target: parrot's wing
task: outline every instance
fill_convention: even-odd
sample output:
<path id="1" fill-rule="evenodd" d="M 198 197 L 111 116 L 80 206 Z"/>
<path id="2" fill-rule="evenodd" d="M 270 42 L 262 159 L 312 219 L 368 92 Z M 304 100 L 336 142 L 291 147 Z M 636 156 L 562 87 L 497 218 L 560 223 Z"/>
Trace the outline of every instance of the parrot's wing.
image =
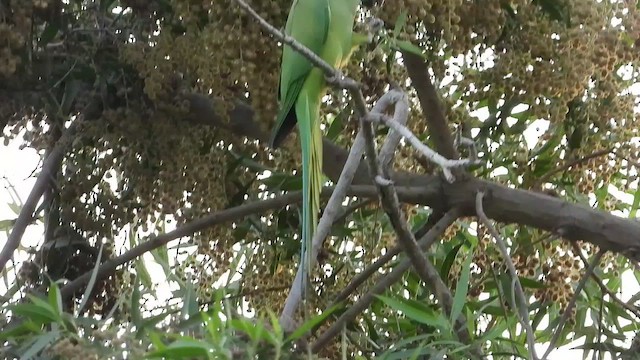
<path id="1" fill-rule="evenodd" d="M 280 83 L 280 108 L 270 143 L 272 147 L 277 147 L 291 131 L 295 125 L 297 120 L 295 113 L 295 103 L 306 79 L 313 67 L 307 58 L 290 47 L 285 45 L 283 49 Z M 329 0 L 297 0 L 293 3 L 284 32 L 314 52 L 319 55 L 326 41 L 331 17 Z"/>

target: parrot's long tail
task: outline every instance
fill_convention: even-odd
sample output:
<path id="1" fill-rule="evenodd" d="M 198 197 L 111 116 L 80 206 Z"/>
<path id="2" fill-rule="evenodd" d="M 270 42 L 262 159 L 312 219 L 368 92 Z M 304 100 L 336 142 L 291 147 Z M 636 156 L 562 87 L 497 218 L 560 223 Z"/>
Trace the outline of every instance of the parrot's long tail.
<path id="1" fill-rule="evenodd" d="M 320 194 L 322 186 L 322 137 L 319 118 L 320 99 L 309 94 L 303 90 L 299 96 L 296 108 L 302 152 L 303 186 L 303 214 L 301 264 L 303 271 L 303 294 L 306 293 L 307 282 L 311 273 L 312 241 L 318 222 L 318 216 L 320 209 Z"/>

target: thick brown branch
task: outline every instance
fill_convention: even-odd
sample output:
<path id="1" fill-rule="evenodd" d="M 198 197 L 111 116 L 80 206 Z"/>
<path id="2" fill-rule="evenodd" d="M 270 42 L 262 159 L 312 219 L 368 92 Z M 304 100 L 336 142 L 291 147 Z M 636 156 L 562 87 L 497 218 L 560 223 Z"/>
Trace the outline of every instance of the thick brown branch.
<path id="1" fill-rule="evenodd" d="M 454 146 L 453 137 L 449 129 L 448 124 L 439 97 L 437 90 L 431 80 L 426 63 L 418 55 L 408 52 L 402 53 L 404 63 L 411 81 L 412 85 L 416 91 L 423 113 L 427 122 L 429 131 L 437 152 L 448 159 L 458 159 L 459 155 Z"/>
<path id="2" fill-rule="evenodd" d="M 536 192 L 510 188 L 491 182 L 471 178 L 448 184 L 436 176 L 397 172 L 390 175 L 400 194 L 400 187 L 411 188 L 411 196 L 403 201 L 434 207 L 440 207 L 445 203 L 447 208 L 458 207 L 464 210 L 464 215 L 475 216 L 475 197 L 478 190 L 485 191 L 488 200 L 484 209 L 490 219 L 504 223 L 517 223 L 556 233 L 568 240 L 583 240 L 614 252 L 624 253 L 627 257 L 636 258 L 640 255 L 640 222 L 622 218 L 581 205 L 569 203 L 565 200 Z M 188 96 L 192 106 L 192 115 L 190 119 L 199 123 L 225 127 L 237 135 L 259 140 L 268 138 L 267 134 L 261 131 L 259 125 L 255 122 L 253 110 L 247 105 L 239 101 L 230 113 L 229 123 L 225 124 L 220 117 L 213 111 L 215 102 L 205 96 L 194 94 Z M 336 181 L 339 177 L 348 154 L 347 150 L 325 140 L 323 150 L 323 170 L 331 180 Z M 366 164 L 362 163 L 354 179 L 353 184 L 371 184 Z"/>

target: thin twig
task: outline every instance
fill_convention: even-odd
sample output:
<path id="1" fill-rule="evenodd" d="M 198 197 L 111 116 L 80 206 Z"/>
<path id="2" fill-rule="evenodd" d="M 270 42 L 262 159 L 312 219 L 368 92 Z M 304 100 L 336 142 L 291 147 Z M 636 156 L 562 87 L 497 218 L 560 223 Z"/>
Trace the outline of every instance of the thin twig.
<path id="1" fill-rule="evenodd" d="M 383 276 L 368 292 L 358 299 L 358 301 L 351 306 L 323 333 L 318 337 L 312 347 L 312 351 L 316 352 L 326 346 L 331 339 L 341 332 L 343 327 L 354 319 L 372 303 L 376 299 L 376 295 L 383 293 L 392 285 L 401 279 L 404 273 L 411 268 L 412 264 L 409 259 L 405 258 L 389 273 Z M 453 209 L 440 219 L 419 241 L 421 251 L 425 251 L 444 234 L 445 230 L 455 221 L 459 213 L 457 209 Z"/>
<path id="2" fill-rule="evenodd" d="M 405 125 L 408 119 L 409 113 L 409 102 L 406 93 L 397 89 L 393 89 L 379 99 L 378 104 L 383 103 L 385 96 L 389 96 L 389 100 L 391 104 L 395 104 L 395 108 L 393 118 L 399 124 Z M 403 135 L 392 129 L 391 128 L 380 151 L 379 157 L 381 166 L 388 169 L 391 169 L 391 165 L 398 145 Z M 387 106 L 385 106 L 381 109 L 377 109 L 377 105 L 372 109 L 372 113 L 383 113 Z"/>
<path id="3" fill-rule="evenodd" d="M 476 209 L 477 215 L 480 221 L 490 232 L 494 238 L 501 252 L 506 264 L 512 278 L 512 285 L 518 301 L 517 305 L 520 323 L 525 331 L 529 348 L 530 358 L 537 359 L 535 348 L 535 334 L 529 321 L 529 312 L 526 298 L 516 270 L 504 241 L 502 237 L 486 215 L 483 208 L 483 203 L 484 193 L 480 190 L 476 196 Z"/>
<path id="4" fill-rule="evenodd" d="M 383 266 L 391 260 L 402 251 L 402 246 L 395 246 L 389 250 L 383 255 L 379 257 L 376 261 L 368 266 L 360 273 L 355 276 L 351 281 L 335 298 L 331 306 L 335 305 L 347 299 L 355 290 L 372 276 Z M 438 235 L 450 225 L 461 215 L 461 211 L 455 208 L 445 213 L 428 231 L 434 230 L 438 232 Z M 430 236 L 432 237 L 423 236 L 418 243 L 422 251 L 426 251 L 433 243 L 440 238 L 437 236 Z"/>
<path id="5" fill-rule="evenodd" d="M 453 297 L 439 275 L 438 271 L 424 255 L 419 247 L 415 238 L 409 229 L 400 208 L 400 204 L 395 187 L 389 177 L 387 169 L 381 167 L 378 161 L 372 124 L 367 118 L 363 117 L 360 120 L 360 126 L 366 141 L 366 157 L 372 179 L 378 191 L 382 206 L 389 219 L 391 224 L 404 251 L 410 260 L 417 274 L 432 290 L 446 313 L 450 314 L 452 309 Z M 461 341 L 467 344 L 471 344 L 471 338 L 466 326 L 466 321 L 461 313 L 455 320 L 454 330 Z M 402 128 L 407 129 L 398 123 L 391 121 L 403 128 L 396 127 L 393 129 L 402 134 Z"/>
<path id="6" fill-rule="evenodd" d="M 586 283 L 600 261 L 606 251 L 601 249 L 594 257 L 588 268 L 586 270 L 584 275 L 581 279 L 576 288 L 573 295 L 561 317 L 548 347 L 541 360 L 546 360 L 548 356 L 555 347 L 557 342 L 559 339 L 564 327 L 564 325 L 568 319 L 572 310 L 576 303 L 579 295 L 582 291 Z"/>
<path id="7" fill-rule="evenodd" d="M 598 151 L 580 158 L 568 161 L 561 165 L 544 174 L 539 178 L 536 181 L 532 186 L 533 189 L 538 188 L 554 175 L 558 173 L 566 170 L 573 166 L 583 163 L 595 158 L 606 155 L 612 152 L 614 149 L 613 147 Z"/>
<path id="8" fill-rule="evenodd" d="M 627 303 L 618 298 L 615 293 L 608 288 L 604 283 L 602 279 L 594 272 L 590 275 L 596 282 L 600 288 L 602 292 L 608 294 L 613 301 L 621 306 L 631 313 L 637 318 L 640 319 L 640 309 L 633 305 Z M 572 245 L 574 252 L 581 260 L 587 268 L 589 265 L 588 259 L 584 256 L 582 252 L 576 243 L 572 243 Z"/>
<path id="9" fill-rule="evenodd" d="M 335 189 L 326 207 L 320 220 L 312 241 L 311 255 L 309 267 L 313 268 L 317 259 L 317 255 L 330 231 L 335 219 L 342 208 L 342 203 L 345 196 L 346 190 L 351 183 L 360 163 L 364 151 L 365 141 L 360 130 L 354 142 Z M 294 314 L 302 298 L 303 291 L 302 286 L 302 277 L 304 272 L 302 261 L 297 272 L 280 317 L 281 326 L 288 331 L 293 331 L 295 327 Z M 402 99 L 398 95 L 397 91 L 392 90 L 380 98 L 377 102 L 372 111 L 378 113 L 382 113 L 387 107 Z"/>
<path id="10" fill-rule="evenodd" d="M 390 128 L 396 131 L 406 138 L 413 147 L 431 161 L 441 167 L 447 181 L 451 182 L 456 181 L 451 169 L 460 168 L 478 163 L 473 159 L 467 159 L 451 160 L 444 157 L 423 143 L 405 126 L 399 123 L 392 118 L 384 115 L 380 115 L 378 116 L 371 116 L 370 120 L 383 123 Z"/>

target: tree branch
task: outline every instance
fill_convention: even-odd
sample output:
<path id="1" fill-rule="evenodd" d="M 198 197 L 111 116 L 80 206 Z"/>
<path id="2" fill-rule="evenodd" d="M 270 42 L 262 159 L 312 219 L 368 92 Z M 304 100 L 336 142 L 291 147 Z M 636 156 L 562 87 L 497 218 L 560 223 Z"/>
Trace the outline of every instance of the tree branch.
<path id="1" fill-rule="evenodd" d="M 596 282 L 603 294 L 609 295 L 612 301 L 624 308 L 632 314 L 640 321 L 640 309 L 636 306 L 625 302 L 618 298 L 615 293 L 611 290 L 604 284 L 603 279 L 593 272 L 591 276 Z M 573 243 L 572 246 L 574 252 L 581 260 L 586 269 L 590 265 L 588 260 L 582 253 L 582 252 L 576 243 Z"/>
<path id="2" fill-rule="evenodd" d="M 449 184 L 437 176 L 416 174 L 405 172 L 392 172 L 391 178 L 399 191 L 404 186 L 404 201 L 431 207 L 438 207 L 444 203 L 451 207 L 460 207 L 466 216 L 475 216 L 475 198 L 478 191 L 485 191 L 486 197 L 492 197 L 484 206 L 485 212 L 490 219 L 501 223 L 526 225 L 560 235 L 566 240 L 583 240 L 613 252 L 621 253 L 635 261 L 640 260 L 640 223 L 630 219 L 622 218 L 579 204 L 572 204 L 563 199 L 550 196 L 537 192 L 510 188 L 490 181 L 468 178 Z M 230 120 L 227 125 L 214 109 L 219 99 L 211 99 L 199 94 L 188 95 L 191 105 L 190 116 L 184 120 L 214 126 L 219 126 L 229 130 L 239 136 L 246 136 L 253 139 L 268 139 L 268 134 L 262 131 L 255 120 L 253 109 L 244 103 L 237 100 L 229 113 Z M 338 180 L 348 154 L 346 150 L 325 139 L 323 146 L 323 171 L 333 182 Z M 353 184 L 371 184 L 366 166 L 361 163 L 354 177 Z"/>
<path id="3" fill-rule="evenodd" d="M 318 253 L 330 231 L 335 219 L 339 214 L 346 191 L 349 185 L 352 181 L 358 169 L 364 150 L 365 141 L 363 137 L 362 131 L 359 131 L 353 144 L 350 152 L 335 189 L 322 215 L 312 242 L 311 257 L 309 267 L 313 268 L 317 259 Z M 286 331 L 293 331 L 295 326 L 294 314 L 302 297 L 303 291 L 303 274 L 302 261 L 292 285 L 291 290 L 288 295 L 280 317 L 281 324 Z M 386 108 L 400 100 L 402 93 L 392 90 L 380 98 L 377 102 L 372 111 L 378 113 L 382 113 Z M 397 145 L 400 137 L 388 139 L 385 144 L 391 153 L 388 156 L 390 160 L 394 149 L 393 141 Z"/>
<path id="4" fill-rule="evenodd" d="M 378 190 L 382 206 L 390 221 L 400 244 L 412 264 L 414 269 L 425 284 L 433 292 L 446 313 L 451 314 L 453 298 L 449 290 L 440 277 L 437 270 L 423 254 L 415 238 L 408 228 L 406 221 L 400 210 L 400 203 L 393 183 L 384 169 L 380 167 L 376 153 L 372 123 L 363 117 L 360 122 L 366 142 L 366 155 L 371 175 Z M 466 320 L 461 313 L 455 320 L 454 330 L 461 341 L 466 344 L 471 344 L 471 338 L 466 326 Z"/>
<path id="5" fill-rule="evenodd" d="M 19 245 L 26 228 L 32 221 L 36 207 L 44 193 L 51 187 L 51 181 L 57 172 L 66 152 L 66 149 L 74 135 L 77 125 L 77 121 L 71 124 L 44 160 L 42 168 L 36 182 L 22 208 L 17 218 L 5 244 L 0 254 L 0 272 L 4 270 L 6 265 Z"/>
<path id="6" fill-rule="evenodd" d="M 409 114 L 409 103 L 407 95 L 402 91 L 395 89 L 393 89 L 379 99 L 378 104 L 380 104 L 385 98 L 385 96 L 389 96 L 389 104 L 395 104 L 395 108 L 393 117 L 393 121 L 405 127 Z M 391 164 L 393 161 L 396 149 L 402 137 L 401 133 L 392 129 L 391 128 L 380 151 L 379 157 L 381 166 L 386 169 L 390 169 L 392 168 Z M 372 114 L 382 114 L 387 107 L 387 104 L 383 104 L 379 110 L 376 106 L 371 110 Z"/>
<path id="7" fill-rule="evenodd" d="M 454 145 L 453 137 L 449 129 L 447 121 L 436 89 L 432 82 L 429 74 L 427 65 L 422 58 L 415 54 L 405 51 L 402 54 L 404 64 L 406 68 L 412 84 L 416 92 L 429 129 L 430 135 L 434 142 L 436 151 L 440 154 L 449 159 L 459 159 L 459 154 Z"/>
<path id="8" fill-rule="evenodd" d="M 312 347 L 312 351 L 317 352 L 329 343 L 331 339 L 340 333 L 346 324 L 352 321 L 363 311 L 368 308 L 375 299 L 377 294 L 381 294 L 392 285 L 401 279 L 404 273 L 412 267 L 412 263 L 409 259 L 405 258 L 388 274 L 381 279 L 365 294 L 354 304 L 345 311 L 331 327 L 318 337 Z M 428 246 L 434 243 L 456 219 L 458 214 L 457 210 L 453 210 L 450 214 L 446 215 L 439 220 L 419 241 L 420 252 L 428 250 Z M 437 279 L 441 281 L 438 276 Z"/>
<path id="9" fill-rule="evenodd" d="M 175 239 L 192 235 L 194 233 L 219 224 L 226 222 L 239 220 L 249 215 L 283 207 L 290 204 L 300 202 L 302 198 L 302 192 L 293 192 L 271 199 L 259 200 L 228 209 L 222 210 L 211 214 L 183 225 L 170 232 L 151 237 L 149 240 L 130 249 L 126 252 L 101 264 L 98 269 L 98 278 L 102 278 L 114 272 L 117 267 L 133 260 L 147 252 L 160 247 Z M 93 271 L 88 271 L 64 286 L 61 290 L 63 298 L 68 298 L 81 288 L 91 277 Z M 347 193 L 354 196 L 363 197 L 377 197 L 375 190 L 372 186 L 356 186 L 348 188 Z M 332 194 L 333 189 L 325 188 L 320 195 L 325 198 Z"/>
<path id="10" fill-rule="evenodd" d="M 351 281 L 336 297 L 332 303 L 331 307 L 343 301 L 347 300 L 350 295 L 361 285 L 371 277 L 383 266 L 391 260 L 402 251 L 402 246 L 395 246 L 389 250 L 383 255 L 379 257 L 376 261 L 365 268 L 362 272 L 357 274 Z M 460 217 L 460 211 L 455 208 L 447 212 L 434 224 L 426 232 L 433 230 L 441 234 Z M 419 235 L 420 231 L 415 235 L 421 238 L 418 243 L 423 252 L 429 249 L 433 243 L 440 238 L 437 236 L 427 237 L 423 238 L 425 234 Z M 443 227 L 445 229 L 439 229 Z"/>
<path id="11" fill-rule="evenodd" d="M 408 140 L 411 145 L 428 159 L 442 168 L 445 177 L 449 182 L 453 182 L 455 179 L 451 170 L 476 163 L 476 159 L 463 159 L 457 160 L 447 159 L 420 141 L 407 127 L 384 115 L 372 116 L 371 120 L 378 122 L 381 122 L 401 135 Z"/>

